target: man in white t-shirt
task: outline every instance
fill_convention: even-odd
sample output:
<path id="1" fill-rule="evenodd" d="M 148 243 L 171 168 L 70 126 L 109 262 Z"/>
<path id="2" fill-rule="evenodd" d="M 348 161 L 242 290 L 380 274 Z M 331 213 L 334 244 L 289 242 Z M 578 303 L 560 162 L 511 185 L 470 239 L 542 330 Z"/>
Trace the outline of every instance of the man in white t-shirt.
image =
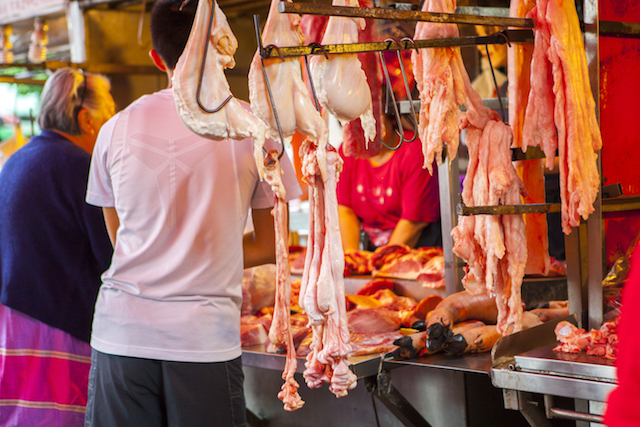
<path id="1" fill-rule="evenodd" d="M 88 203 L 102 207 L 114 250 L 110 268 L 105 272 L 96 305 L 91 339 L 92 357 L 86 426 L 231 426 L 246 425 L 240 338 L 241 285 L 243 268 L 274 261 L 273 193 L 266 182 L 260 182 L 253 155 L 252 139 L 215 141 L 199 137 L 182 124 L 175 107 L 172 88 L 139 98 L 102 127 L 93 155 L 86 199 Z M 160 0 L 154 6 L 151 17 L 152 58 L 158 67 L 167 72 L 169 79 L 187 40 L 197 2 L 193 0 L 181 11 L 182 0 Z M 301 194 L 292 164 L 283 157 L 284 180 L 289 200 Z M 242 235 L 250 209 L 255 231 Z M 276 147 L 276 143 L 269 140 L 267 149 Z"/>

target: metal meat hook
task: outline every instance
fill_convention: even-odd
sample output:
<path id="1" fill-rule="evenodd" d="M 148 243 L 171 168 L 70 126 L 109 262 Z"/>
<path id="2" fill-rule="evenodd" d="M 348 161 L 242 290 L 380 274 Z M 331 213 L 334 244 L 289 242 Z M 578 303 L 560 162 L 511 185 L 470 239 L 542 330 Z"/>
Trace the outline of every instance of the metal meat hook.
<path id="1" fill-rule="evenodd" d="M 384 58 L 383 50 L 378 52 L 378 53 L 385 79 L 388 93 L 387 100 L 387 107 L 389 104 L 389 98 L 391 99 L 397 124 L 399 129 L 395 131 L 398 134 L 399 138 L 398 144 L 394 147 L 387 145 L 381 138 L 377 138 L 382 145 L 391 150 L 396 150 L 400 148 L 402 144 L 406 141 L 404 137 L 404 130 L 402 125 L 401 116 L 397 105 L 390 78 L 386 62 Z M 399 60 L 402 68 L 401 69 L 406 87 L 408 91 L 408 85 L 401 58 L 399 56 Z M 389 47 L 393 43 L 397 44 L 401 48 L 399 44 L 393 39 L 386 39 L 385 42 L 387 42 Z M 415 140 L 416 136 L 415 135 L 411 141 Z M 386 112 L 389 108 L 385 108 Z M 412 106 L 413 109 L 413 103 L 411 102 Z M 417 122 L 416 124 L 416 130 L 417 128 Z"/>
<path id="2" fill-rule="evenodd" d="M 485 44 L 485 50 L 487 55 L 487 59 L 489 63 L 493 80 L 494 85 L 499 103 L 501 112 L 501 117 L 504 123 L 509 123 L 505 119 L 505 113 L 501 95 L 500 93 L 500 89 L 497 84 L 497 80 L 496 79 L 495 74 L 487 44 Z M 502 32 L 495 33 L 504 37 L 508 45 L 511 46 L 508 37 Z"/>
<path id="3" fill-rule="evenodd" d="M 417 113 L 416 113 L 406 73 L 401 55 L 401 51 L 402 47 L 399 42 L 394 39 L 388 39 L 384 41 L 391 41 L 397 45 L 398 49 L 396 52 L 405 88 L 409 102 L 411 113 L 411 117 L 414 124 L 414 134 L 412 138 L 408 139 L 404 138 L 404 134 L 400 136 L 404 142 L 413 142 L 417 138 L 418 132 L 418 124 Z M 400 40 L 404 41 L 406 46 L 407 41 L 411 43 L 418 54 L 419 54 L 419 50 L 417 49 L 414 40 L 408 37 L 406 37 Z"/>
<path id="4" fill-rule="evenodd" d="M 310 85 L 312 92 L 314 103 L 318 112 L 320 108 L 315 89 L 307 55 L 304 55 L 305 64 Z M 311 42 L 308 46 L 312 47 L 312 55 L 316 48 L 320 49 L 324 56 L 328 61 L 329 57 L 324 48 L 320 43 L 316 42 Z"/>
<path id="5" fill-rule="evenodd" d="M 215 0 L 211 0 L 212 2 L 211 11 L 203 54 L 201 64 L 196 95 L 196 101 L 201 110 L 207 113 L 215 113 L 221 110 L 233 97 L 232 93 L 218 106 L 212 109 L 210 109 L 204 106 L 200 99 L 200 95 L 204 73 L 205 65 L 210 39 L 216 3 Z M 184 0 L 179 9 L 181 9 L 190 0 Z"/>
<path id="6" fill-rule="evenodd" d="M 260 63 L 265 83 L 270 104 L 273 112 L 282 146 L 282 151 L 278 154 L 278 159 L 281 159 L 285 151 L 285 143 L 279 119 L 277 113 L 275 103 L 268 78 L 265 66 L 264 65 L 264 59 L 262 55 L 263 49 L 260 32 L 259 15 L 255 14 L 253 16 L 258 48 L 260 55 Z M 277 49 L 276 45 L 271 45 L 268 47 L 273 47 Z M 284 59 L 281 55 L 281 58 L 284 62 Z M 263 146 L 263 151 L 266 151 Z"/>
<path id="7" fill-rule="evenodd" d="M 315 89 L 312 77 L 308 60 L 308 58 L 306 55 L 304 56 L 305 64 L 309 81 L 312 92 L 314 103 L 317 110 L 318 111 L 320 111 L 320 108 Z"/>

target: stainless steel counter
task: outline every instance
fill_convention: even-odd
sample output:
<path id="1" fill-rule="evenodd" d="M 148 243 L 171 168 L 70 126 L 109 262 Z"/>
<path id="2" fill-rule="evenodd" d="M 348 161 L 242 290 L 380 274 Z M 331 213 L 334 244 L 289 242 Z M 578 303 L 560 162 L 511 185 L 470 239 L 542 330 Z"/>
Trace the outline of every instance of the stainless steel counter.
<path id="1" fill-rule="evenodd" d="M 555 344 L 546 346 L 522 353 L 514 356 L 514 363 L 506 366 L 491 369 L 492 384 L 499 388 L 587 400 L 601 402 L 605 402 L 608 395 L 616 386 L 616 370 L 612 361 L 596 356 L 588 356 L 584 353 L 573 354 L 559 353 L 552 350 Z"/>

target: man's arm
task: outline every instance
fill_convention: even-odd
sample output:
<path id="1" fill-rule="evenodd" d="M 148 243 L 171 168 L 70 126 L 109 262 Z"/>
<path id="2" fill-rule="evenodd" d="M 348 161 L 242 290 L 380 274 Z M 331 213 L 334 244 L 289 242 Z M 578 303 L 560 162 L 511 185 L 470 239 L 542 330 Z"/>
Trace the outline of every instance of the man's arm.
<path id="1" fill-rule="evenodd" d="M 415 247 L 423 230 L 429 223 L 427 222 L 416 222 L 403 219 L 400 219 L 397 224 L 389 240 L 389 244 L 405 244 L 411 247 Z"/>
<path id="2" fill-rule="evenodd" d="M 338 207 L 340 228 L 344 252 L 346 253 L 359 250 L 360 246 L 360 222 L 352 209 L 345 206 L 339 205 Z"/>
<path id="3" fill-rule="evenodd" d="M 111 207 L 103 207 L 102 209 L 108 234 L 112 244 L 115 248 L 117 230 L 119 226 L 120 221 L 115 208 Z"/>
<path id="4" fill-rule="evenodd" d="M 244 268 L 247 268 L 269 263 L 275 263 L 275 232 L 273 216 L 271 214 L 271 208 L 264 209 L 251 209 L 254 227 L 254 231 L 250 233 L 245 234 L 243 240 Z"/>

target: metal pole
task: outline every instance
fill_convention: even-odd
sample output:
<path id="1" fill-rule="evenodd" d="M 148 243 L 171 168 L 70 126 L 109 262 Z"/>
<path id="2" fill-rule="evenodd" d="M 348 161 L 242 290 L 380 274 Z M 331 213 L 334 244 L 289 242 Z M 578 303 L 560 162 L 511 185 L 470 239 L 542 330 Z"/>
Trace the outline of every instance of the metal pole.
<path id="1" fill-rule="evenodd" d="M 603 296 L 602 291 L 603 265 L 605 261 L 604 236 L 602 223 L 601 196 L 600 190 L 594 203 L 594 211 L 587 220 L 588 242 L 588 324 L 589 328 L 599 329 L 603 321 Z M 600 111 L 599 94 L 600 90 L 599 75 L 599 33 L 598 0 L 584 0 L 584 9 L 585 34 L 584 41 L 592 93 L 596 107 L 596 114 L 599 123 Z M 597 167 L 601 178 L 602 176 L 601 158 L 598 154 Z M 602 188 L 602 178 L 600 184 Z"/>

